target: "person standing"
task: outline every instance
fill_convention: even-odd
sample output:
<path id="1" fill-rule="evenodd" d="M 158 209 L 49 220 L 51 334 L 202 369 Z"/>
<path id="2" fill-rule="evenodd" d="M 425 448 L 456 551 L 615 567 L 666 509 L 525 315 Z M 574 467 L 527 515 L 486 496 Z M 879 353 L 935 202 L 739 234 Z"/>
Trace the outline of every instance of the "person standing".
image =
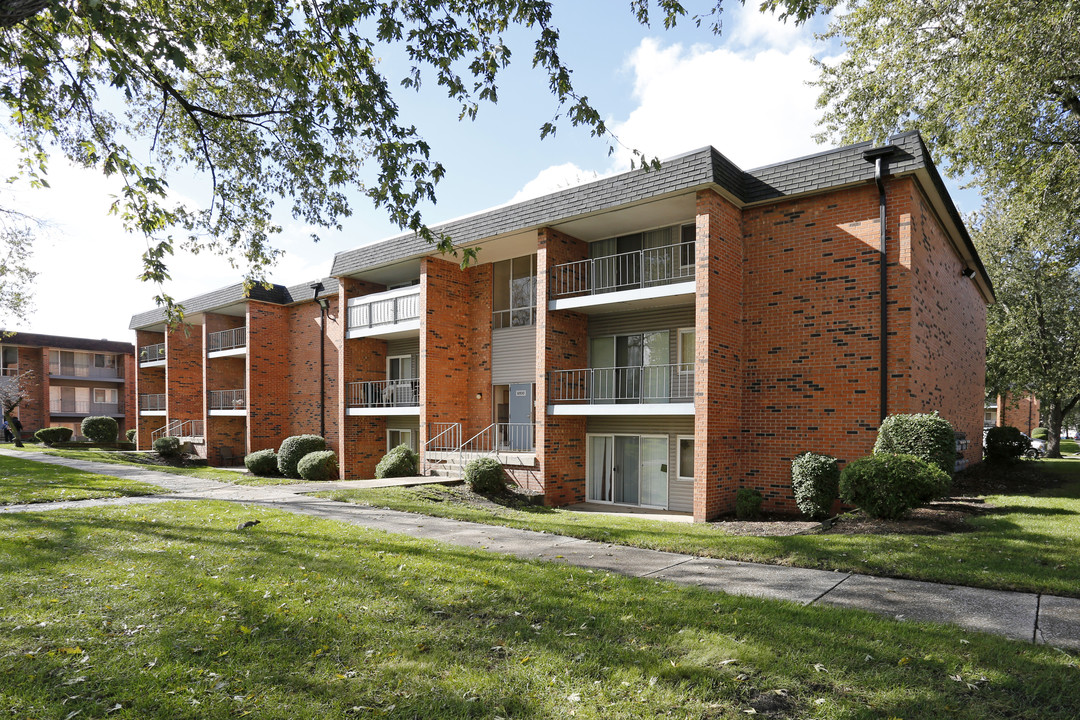
<path id="1" fill-rule="evenodd" d="M 12 442 L 13 437 L 8 421 L 5 419 L 3 422 L 3 428 L 4 442 Z"/>

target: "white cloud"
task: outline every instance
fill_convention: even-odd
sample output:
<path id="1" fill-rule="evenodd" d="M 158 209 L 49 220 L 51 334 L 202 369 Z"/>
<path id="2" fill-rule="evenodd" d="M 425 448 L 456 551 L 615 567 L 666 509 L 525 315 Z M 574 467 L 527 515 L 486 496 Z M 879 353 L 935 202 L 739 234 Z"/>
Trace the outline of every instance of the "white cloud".
<path id="1" fill-rule="evenodd" d="M 559 165 L 551 166 L 541 171 L 538 175 L 515 194 L 510 203 L 514 203 L 537 197 L 598 179 L 600 175 L 595 171 L 585 170 L 570 162 Z"/>

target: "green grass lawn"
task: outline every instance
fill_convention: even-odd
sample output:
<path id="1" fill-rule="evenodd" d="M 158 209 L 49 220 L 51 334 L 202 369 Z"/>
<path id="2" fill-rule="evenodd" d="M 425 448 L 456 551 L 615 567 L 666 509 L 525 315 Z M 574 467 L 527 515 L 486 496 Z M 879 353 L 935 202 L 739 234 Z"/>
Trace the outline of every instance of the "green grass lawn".
<path id="1" fill-rule="evenodd" d="M 130 480 L 94 474 L 54 465 L 40 463 L 27 459 L 0 456 L 0 505 L 77 500 L 160 494 L 168 492 L 155 486 Z"/>
<path id="2" fill-rule="evenodd" d="M 659 582 L 509 558 L 479 550 L 440 545 L 269 509 L 203 502 L 0 515 L 0 707 L 11 716 L 42 718 L 425 718 L 743 718 L 751 711 L 774 718 L 847 718 L 1074 719 L 1080 703 L 1080 664 L 1074 654 L 946 627 L 889 620 L 859 612 L 734 597 Z M 260 518 L 255 528 L 237 532 L 238 520 Z"/>
<path id="3" fill-rule="evenodd" d="M 995 506 L 987 514 L 969 518 L 970 531 L 943 535 L 856 535 L 818 534 L 783 537 L 751 537 L 726 534 L 720 524 L 688 524 L 599 515 L 547 508 L 491 509 L 455 501 L 461 496 L 455 489 L 435 486 L 326 492 L 319 494 L 339 500 L 485 523 L 550 532 L 575 537 L 711 557 L 892 576 L 992 588 L 1030 591 L 1080 597 L 1080 556 L 1076 553 L 1080 529 L 1080 462 L 1072 460 L 1046 461 L 1038 465 L 1069 480 L 1059 488 L 1034 495 L 993 495 L 986 499 Z"/>

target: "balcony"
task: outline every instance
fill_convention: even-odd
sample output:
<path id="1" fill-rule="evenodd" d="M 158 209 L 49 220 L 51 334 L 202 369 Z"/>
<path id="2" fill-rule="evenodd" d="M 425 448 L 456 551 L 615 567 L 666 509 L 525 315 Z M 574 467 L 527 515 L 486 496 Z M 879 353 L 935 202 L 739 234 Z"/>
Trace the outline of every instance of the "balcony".
<path id="1" fill-rule="evenodd" d="M 247 355 L 247 338 L 246 327 L 241 327 L 209 333 L 207 337 L 207 350 L 209 358 Z"/>
<path id="2" fill-rule="evenodd" d="M 89 416 L 103 416 L 122 417 L 124 414 L 121 403 L 99 403 L 77 400 L 55 400 L 50 400 L 50 415 Z"/>
<path id="3" fill-rule="evenodd" d="M 165 365 L 166 356 L 165 343 L 158 343 L 145 346 L 139 347 L 139 367 L 161 367 Z"/>
<path id="4" fill-rule="evenodd" d="M 549 308 L 553 310 L 570 309 L 586 312 L 595 307 L 604 312 L 612 312 L 611 305 L 622 305 L 624 310 L 682 303 L 695 294 L 695 242 L 684 242 L 675 244 L 566 263 L 554 266 Z"/>
<path id="5" fill-rule="evenodd" d="M 0 368 L 0 377 L 14 377 L 19 374 L 17 366 L 12 365 Z"/>
<path id="6" fill-rule="evenodd" d="M 140 394 L 138 399 L 139 401 L 139 409 L 140 415 L 150 416 L 159 415 L 165 415 L 166 411 L 166 394 L 161 393 L 155 394 Z"/>
<path id="7" fill-rule="evenodd" d="M 548 414 L 559 415 L 692 415 L 694 411 L 694 363 L 578 369 L 553 371 L 550 389 Z"/>
<path id="8" fill-rule="evenodd" d="M 347 414 L 352 415 L 378 416 L 401 415 L 419 415 L 419 378 L 392 380 L 348 383 L 346 399 L 347 405 Z"/>
<path id="9" fill-rule="evenodd" d="M 208 406 L 209 414 L 213 416 L 243 416 L 247 414 L 246 403 L 246 391 L 242 388 L 232 390 L 209 390 Z"/>
<path id="10" fill-rule="evenodd" d="M 346 338 L 377 337 L 388 339 L 417 336 L 420 326 L 420 288 L 416 285 L 385 292 L 353 298 L 348 300 Z"/>
<path id="11" fill-rule="evenodd" d="M 50 362 L 49 369 L 50 376 L 62 379 L 78 379 L 91 378 L 96 380 L 115 381 L 122 382 L 124 378 L 121 369 L 116 367 L 98 367 L 86 364 L 70 364 L 59 362 Z"/>

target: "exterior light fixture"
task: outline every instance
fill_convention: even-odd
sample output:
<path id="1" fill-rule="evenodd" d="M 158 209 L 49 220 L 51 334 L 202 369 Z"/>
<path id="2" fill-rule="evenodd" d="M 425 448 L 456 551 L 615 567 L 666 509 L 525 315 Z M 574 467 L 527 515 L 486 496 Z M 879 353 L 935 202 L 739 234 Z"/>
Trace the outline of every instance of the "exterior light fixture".
<path id="1" fill-rule="evenodd" d="M 483 398 L 483 393 L 481 392 L 477 392 L 475 396 L 477 400 L 482 400 Z"/>
<path id="2" fill-rule="evenodd" d="M 969 279 L 973 278 L 975 275 L 975 270 L 969 267 L 965 267 L 961 272 L 962 276 Z"/>

